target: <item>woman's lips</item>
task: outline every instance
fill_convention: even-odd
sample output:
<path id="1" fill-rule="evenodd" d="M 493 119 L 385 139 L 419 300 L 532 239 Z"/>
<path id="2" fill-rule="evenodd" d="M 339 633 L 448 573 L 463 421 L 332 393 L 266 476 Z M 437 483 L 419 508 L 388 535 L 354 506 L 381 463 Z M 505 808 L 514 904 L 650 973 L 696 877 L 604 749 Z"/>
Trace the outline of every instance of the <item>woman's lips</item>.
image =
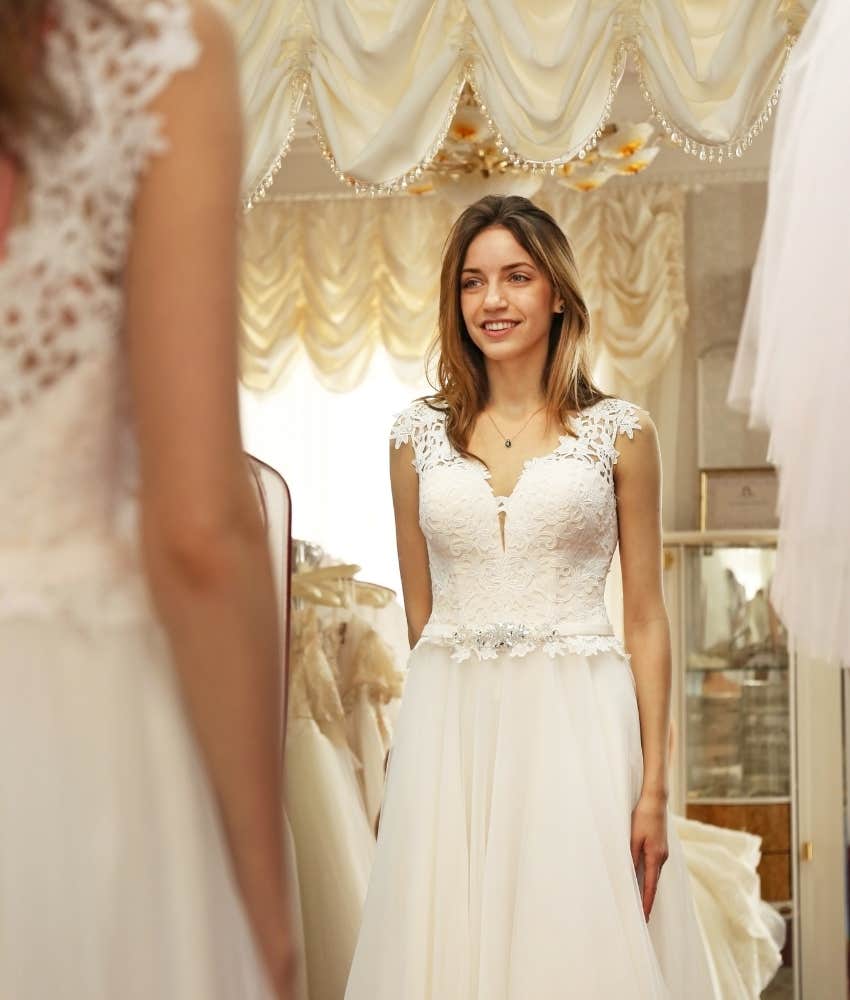
<path id="1" fill-rule="evenodd" d="M 503 339 L 513 331 L 518 326 L 520 321 L 491 321 L 499 328 L 495 329 L 488 328 L 488 326 L 482 324 L 480 328 L 487 338 L 493 340 L 499 340 Z"/>

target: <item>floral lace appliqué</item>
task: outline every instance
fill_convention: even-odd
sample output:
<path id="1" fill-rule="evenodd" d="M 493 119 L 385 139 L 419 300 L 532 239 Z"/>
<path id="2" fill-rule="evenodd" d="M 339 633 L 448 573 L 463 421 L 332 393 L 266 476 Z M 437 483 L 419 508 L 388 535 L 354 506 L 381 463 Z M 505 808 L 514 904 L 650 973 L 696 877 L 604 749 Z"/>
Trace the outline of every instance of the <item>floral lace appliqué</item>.
<path id="1" fill-rule="evenodd" d="M 84 619 L 98 595 L 115 590 L 115 580 L 140 574 L 131 557 L 124 558 L 123 518 L 135 525 L 135 460 L 122 332 L 124 304 L 123 280 L 139 180 L 150 158 L 166 151 L 163 123 L 150 106 L 177 72 L 192 66 L 200 56 L 187 0 L 114 0 L 102 5 L 83 0 L 64 0 L 52 6 L 57 17 L 45 40 L 45 71 L 70 114 L 72 132 L 57 139 L 34 133 L 22 145 L 26 177 L 23 219 L 7 233 L 7 254 L 0 264 L 0 466 L 4 488 L 0 492 L 0 614 L 64 614 L 79 605 Z M 143 601 L 129 595 L 123 604 L 141 609 Z"/>
<path id="2" fill-rule="evenodd" d="M 432 615 L 422 639 L 450 646 L 455 659 L 520 656 L 539 648 L 555 656 L 574 651 L 587 655 L 608 651 L 623 652 L 620 642 L 611 634 L 604 602 L 605 582 L 618 538 L 614 470 L 618 458 L 617 439 L 621 433 L 630 438 L 640 429 L 639 412 L 634 405 L 619 399 L 603 399 L 574 418 L 574 435 L 565 435 L 551 454 L 528 461 L 510 497 L 495 497 L 482 465 L 456 453 L 445 434 L 443 413 L 418 400 L 397 418 L 391 436 L 397 447 L 410 443 L 419 480 L 419 521 L 427 543 L 432 589 Z M 504 545 L 499 523 L 503 517 Z"/>

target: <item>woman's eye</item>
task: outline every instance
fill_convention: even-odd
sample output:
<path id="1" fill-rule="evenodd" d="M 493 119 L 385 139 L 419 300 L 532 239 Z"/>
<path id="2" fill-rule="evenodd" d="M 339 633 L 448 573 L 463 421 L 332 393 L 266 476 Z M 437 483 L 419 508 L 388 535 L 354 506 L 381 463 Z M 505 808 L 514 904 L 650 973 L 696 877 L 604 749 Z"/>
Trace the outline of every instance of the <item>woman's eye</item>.
<path id="1" fill-rule="evenodd" d="M 470 278 L 463 281 L 462 286 L 463 289 L 468 289 L 476 287 L 480 283 L 478 279 Z"/>
<path id="2" fill-rule="evenodd" d="M 515 272 L 510 276 L 510 280 L 519 279 L 519 283 L 528 282 L 529 278 L 526 274 L 519 272 Z"/>

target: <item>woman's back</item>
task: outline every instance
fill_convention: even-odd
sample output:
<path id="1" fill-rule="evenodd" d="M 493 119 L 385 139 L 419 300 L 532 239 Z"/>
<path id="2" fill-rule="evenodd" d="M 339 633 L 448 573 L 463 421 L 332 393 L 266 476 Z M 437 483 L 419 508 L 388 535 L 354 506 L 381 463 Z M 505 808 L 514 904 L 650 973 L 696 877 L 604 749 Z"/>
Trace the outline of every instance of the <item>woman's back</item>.
<path id="1" fill-rule="evenodd" d="M 194 0 L 63 0 L 49 5 L 38 66 L 51 86 L 55 114 L 39 110 L 25 139 L 6 143 L 6 161 L 21 164 L 0 262 L 0 949 L 0 995 L 29 1000 L 60 996 L 69 1000 L 264 1000 L 288 995 L 289 957 L 282 873 L 277 615 L 263 530 L 242 457 L 236 406 L 235 265 L 239 116 L 232 41 L 219 16 Z M 191 188 L 185 182 L 201 161 L 210 166 Z M 0 23 L 0 59 L 14 41 Z M 180 350 L 193 354 L 188 381 Z"/>
<path id="2" fill-rule="evenodd" d="M 96 592 L 115 603 L 117 576 L 128 577 L 128 551 L 119 538 L 132 518 L 135 478 L 122 324 L 124 312 L 123 277 L 138 179 L 149 156 L 161 147 L 160 128 L 147 106 L 176 72 L 196 62 L 198 50 L 185 3 L 145 4 L 127 21 L 119 8 L 98 10 L 82 0 L 64 2 L 45 39 L 46 70 L 73 123 L 69 142 L 31 135 L 25 144 L 26 182 L 19 185 L 23 218 L 9 230 L 5 258 L 0 264 L 1 335 L 0 342 L 0 527 L 0 607 L 24 601 L 82 601 Z"/>

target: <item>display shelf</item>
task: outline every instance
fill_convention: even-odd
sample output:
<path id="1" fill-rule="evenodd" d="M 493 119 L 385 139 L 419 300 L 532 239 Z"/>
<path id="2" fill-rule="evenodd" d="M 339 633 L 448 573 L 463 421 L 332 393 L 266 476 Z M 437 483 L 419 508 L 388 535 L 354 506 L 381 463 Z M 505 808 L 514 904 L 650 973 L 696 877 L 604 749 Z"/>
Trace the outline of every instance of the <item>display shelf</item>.
<path id="1" fill-rule="evenodd" d="M 794 659 L 789 655 L 787 635 L 767 599 L 775 561 L 776 532 L 711 532 L 676 532 L 665 535 L 665 588 L 671 613 L 674 670 L 673 706 L 677 735 L 674 764 L 675 806 L 690 819 L 758 835 L 762 845 L 758 869 L 763 899 L 778 909 L 789 923 L 789 944 L 783 955 L 790 981 L 794 980 L 792 932 L 797 916 L 795 881 L 793 746 L 792 737 Z"/>
<path id="2" fill-rule="evenodd" d="M 689 794 L 688 803 L 698 803 L 702 805 L 768 805 L 789 804 L 792 800 L 790 795 L 783 796 L 741 797 L 700 797 Z"/>

